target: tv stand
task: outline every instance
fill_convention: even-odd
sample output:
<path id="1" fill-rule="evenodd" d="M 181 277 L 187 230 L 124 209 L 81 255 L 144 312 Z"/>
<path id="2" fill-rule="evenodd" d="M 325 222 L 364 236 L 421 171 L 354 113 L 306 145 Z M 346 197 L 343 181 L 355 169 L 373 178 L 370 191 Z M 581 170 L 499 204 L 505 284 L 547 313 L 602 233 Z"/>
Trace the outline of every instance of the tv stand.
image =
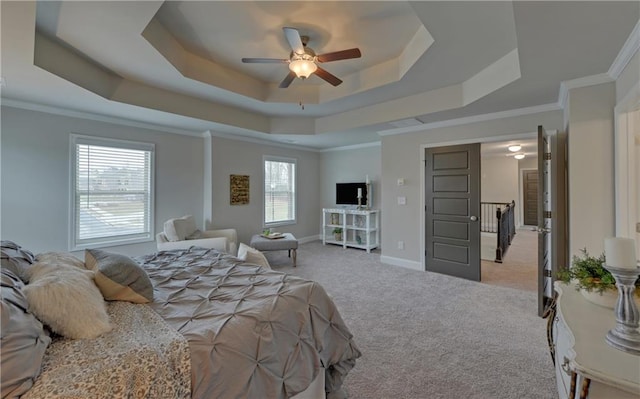
<path id="1" fill-rule="evenodd" d="M 373 249 L 379 247 L 380 235 L 380 229 L 379 210 L 325 208 L 323 211 L 322 221 L 323 237 L 323 245 L 330 244 L 340 245 L 344 248 L 350 247 L 364 249 L 369 253 Z M 333 233 L 334 229 L 342 229 L 342 233 L 339 238 Z"/>

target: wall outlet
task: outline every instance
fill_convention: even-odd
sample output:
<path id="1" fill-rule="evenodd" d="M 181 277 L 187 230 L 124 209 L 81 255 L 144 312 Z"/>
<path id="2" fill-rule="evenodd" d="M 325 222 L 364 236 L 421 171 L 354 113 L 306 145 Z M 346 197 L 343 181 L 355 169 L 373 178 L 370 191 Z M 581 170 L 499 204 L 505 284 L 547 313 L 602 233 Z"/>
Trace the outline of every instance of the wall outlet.
<path id="1" fill-rule="evenodd" d="M 402 250 L 404 250 L 404 242 L 402 241 L 398 241 L 397 244 L 397 249 Z"/>

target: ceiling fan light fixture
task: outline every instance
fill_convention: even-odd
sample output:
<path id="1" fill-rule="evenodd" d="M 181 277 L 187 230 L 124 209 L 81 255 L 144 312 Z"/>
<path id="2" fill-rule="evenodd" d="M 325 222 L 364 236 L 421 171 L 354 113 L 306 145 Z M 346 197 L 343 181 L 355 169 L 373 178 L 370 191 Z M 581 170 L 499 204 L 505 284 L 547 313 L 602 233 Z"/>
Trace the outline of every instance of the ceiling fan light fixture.
<path id="1" fill-rule="evenodd" d="M 523 153 L 518 153 L 514 155 L 514 158 L 518 160 L 520 160 L 525 158 L 525 154 Z"/>
<path id="2" fill-rule="evenodd" d="M 289 64 L 289 69 L 296 74 L 297 77 L 304 79 L 309 77 L 313 73 L 317 70 L 317 66 L 312 58 L 306 54 L 302 55 L 295 55 L 291 60 Z"/>
<path id="3" fill-rule="evenodd" d="M 521 145 L 517 144 L 515 145 L 510 145 L 508 148 L 509 151 L 514 152 L 518 152 L 522 148 Z"/>

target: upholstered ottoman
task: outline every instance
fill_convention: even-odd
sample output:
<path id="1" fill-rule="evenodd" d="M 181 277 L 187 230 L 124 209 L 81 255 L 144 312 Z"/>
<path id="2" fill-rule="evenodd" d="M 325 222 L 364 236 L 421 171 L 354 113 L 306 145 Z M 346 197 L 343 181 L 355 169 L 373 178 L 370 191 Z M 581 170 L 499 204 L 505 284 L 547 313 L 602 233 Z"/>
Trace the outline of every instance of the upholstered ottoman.
<path id="1" fill-rule="evenodd" d="M 258 250 L 263 251 L 288 250 L 289 257 L 292 257 L 293 266 L 296 267 L 298 240 L 290 233 L 283 233 L 283 238 L 266 238 L 257 234 L 252 237 L 250 242 L 250 246 Z"/>

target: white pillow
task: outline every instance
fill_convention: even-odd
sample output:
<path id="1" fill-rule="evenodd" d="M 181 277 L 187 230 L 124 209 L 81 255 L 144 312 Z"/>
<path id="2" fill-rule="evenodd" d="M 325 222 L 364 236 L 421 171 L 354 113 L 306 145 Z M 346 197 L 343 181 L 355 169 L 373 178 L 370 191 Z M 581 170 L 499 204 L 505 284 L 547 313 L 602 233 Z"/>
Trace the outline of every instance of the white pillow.
<path id="1" fill-rule="evenodd" d="M 111 330 L 104 300 L 102 295 L 93 281 L 94 272 L 63 264 L 36 262 L 28 270 L 30 283 L 22 289 L 27 298 L 29 309 L 39 320 L 50 327 L 53 331 L 66 337 L 75 339 L 88 338 L 94 338 Z"/>
<path id="2" fill-rule="evenodd" d="M 47 252 L 43 253 L 36 254 L 36 261 L 49 264 L 62 264 L 76 267 L 82 269 L 86 269 L 84 262 L 69 253 L 63 252 Z"/>
<path id="3" fill-rule="evenodd" d="M 258 265 L 267 269 L 271 269 L 268 261 L 264 255 L 260 251 L 249 246 L 241 242 L 238 251 L 238 258 L 244 262 Z"/>
<path id="4" fill-rule="evenodd" d="M 176 218 L 168 220 L 164 224 L 164 233 L 168 240 L 173 242 L 178 241 L 182 241 L 193 234 L 197 231 L 197 227 L 194 219 L 192 215 L 187 215 L 180 218 Z"/>

